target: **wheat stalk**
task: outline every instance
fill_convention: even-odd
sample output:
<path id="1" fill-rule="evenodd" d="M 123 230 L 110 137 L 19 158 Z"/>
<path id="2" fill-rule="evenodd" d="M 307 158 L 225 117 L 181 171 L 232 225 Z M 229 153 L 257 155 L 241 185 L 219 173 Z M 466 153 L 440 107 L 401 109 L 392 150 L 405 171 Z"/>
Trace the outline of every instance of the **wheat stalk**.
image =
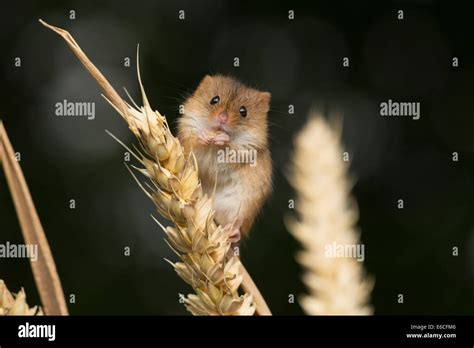
<path id="1" fill-rule="evenodd" d="M 223 227 L 216 224 L 213 218 L 214 214 L 212 197 L 203 194 L 198 176 L 197 162 L 192 152 L 186 156 L 178 139 L 172 135 L 165 117 L 152 109 L 147 99 L 141 80 L 137 57 L 137 67 L 138 79 L 141 91 L 143 106 L 131 105 L 123 100 L 80 48 L 74 39 L 67 31 L 50 25 L 40 19 L 41 23 L 61 36 L 66 42 L 78 58 L 100 85 L 107 100 L 123 118 L 140 143 L 141 150 L 130 151 L 143 167 L 135 169 L 151 180 L 151 184 L 146 187 L 135 178 L 142 189 L 155 204 L 158 211 L 161 215 L 173 222 L 174 226 L 164 227 L 156 220 L 166 234 L 168 244 L 182 261 L 174 263 L 167 260 L 174 268 L 178 275 L 194 289 L 195 293 L 187 296 L 185 300 L 186 309 L 194 315 L 253 315 L 256 309 L 253 300 L 253 296 L 260 296 L 257 288 L 252 293 L 246 292 L 240 295 L 238 290 L 246 273 L 238 257 L 230 252 L 231 245 L 227 238 L 232 226 Z M 256 303 L 259 314 L 271 314 L 261 296 Z M 120 143 L 128 149 L 124 144 L 114 137 Z"/>
<path id="2" fill-rule="evenodd" d="M 36 315 L 40 316 L 44 314 L 41 308 L 36 306 L 30 308 L 26 302 L 26 295 L 23 288 L 15 295 L 10 292 L 6 286 L 3 280 L 0 279 L 0 316 L 22 315 L 25 316 Z"/>
<path id="3" fill-rule="evenodd" d="M 30 260 L 31 267 L 37 288 L 46 314 L 49 315 L 67 315 L 68 312 L 61 284 L 47 239 L 35 208 L 34 204 L 25 179 L 21 169 L 18 163 L 15 159 L 14 151 L 2 122 L 0 120 L 0 159 L 13 200 L 20 224 L 22 233 L 26 244 L 38 245 L 38 258 L 36 261 Z"/>
<path id="4" fill-rule="evenodd" d="M 312 113 L 307 125 L 296 138 L 292 169 L 289 179 L 297 194 L 296 210 L 300 219 L 288 219 L 288 228 L 305 249 L 297 255 L 297 260 L 307 269 L 303 279 L 310 293 L 300 299 L 300 304 L 306 313 L 312 315 L 365 315 L 373 313 L 368 299 L 374 282 L 365 275 L 362 264 L 352 257 L 327 257 L 325 252 L 334 242 L 340 245 L 354 245 L 359 243 L 359 234 L 354 227 L 358 213 L 354 202 L 349 197 L 350 188 L 347 178 L 347 167 L 342 158 L 342 148 L 340 142 L 340 131 L 336 131 L 320 116 Z"/>

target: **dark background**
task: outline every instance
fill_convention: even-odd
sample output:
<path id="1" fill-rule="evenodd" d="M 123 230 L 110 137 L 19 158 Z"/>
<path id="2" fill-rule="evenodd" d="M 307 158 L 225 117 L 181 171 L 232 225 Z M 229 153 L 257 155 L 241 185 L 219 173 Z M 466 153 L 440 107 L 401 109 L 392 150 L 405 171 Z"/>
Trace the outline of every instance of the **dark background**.
<path id="1" fill-rule="evenodd" d="M 299 247 L 284 226 L 283 217 L 289 214 L 288 200 L 296 198 L 284 175 L 290 163 L 293 137 L 304 124 L 311 104 L 328 111 L 339 110 L 344 114 L 343 140 L 352 158 L 351 173 L 356 180 L 353 193 L 359 203 L 362 240 L 366 247 L 365 267 L 376 279 L 372 300 L 376 314 L 473 314 L 474 242 L 474 181 L 474 118 L 474 46 L 472 42 L 472 13 L 468 7 L 447 1 L 326 1 L 314 2 L 198 1 L 72 1 L 2 2 L 0 13 L 0 114 L 16 151 L 21 152 L 21 163 L 53 252 L 66 296 L 76 294 L 76 304 L 68 304 L 71 314 L 187 314 L 177 295 L 191 290 L 162 258 L 176 259 L 163 241 L 163 234 L 149 216 L 155 210 L 123 166 L 123 149 L 103 131 L 107 128 L 128 145 L 134 141 L 122 120 L 100 96 L 99 88 L 59 37 L 38 24 L 38 17 L 70 31 L 83 49 L 118 90 L 124 86 L 138 99 L 135 65 L 136 44 L 140 42 L 142 75 L 150 103 L 175 124 L 179 104 L 206 73 L 226 73 L 272 93 L 271 132 L 275 189 L 249 239 L 242 248 L 243 260 L 275 314 L 301 314 L 300 306 L 288 303 L 288 294 L 302 294 L 301 270 L 293 258 Z M 1 259 L 0 276 L 14 292 L 24 285 L 30 305 L 39 303 L 28 260 Z M 22 243 L 22 236 L 2 172 L 0 176 L 0 242 Z M 421 102 L 421 119 L 379 117 L 379 103 L 388 99 Z M 63 101 L 96 101 L 96 119 L 56 117 L 54 104 Z M 350 57 L 350 68 L 341 67 L 344 56 Z M 287 20 L 288 10 L 295 10 L 295 21 Z M 459 57 L 459 68 L 452 68 L 451 58 Z M 187 13 L 184 22 L 177 18 L 181 8 Z M 405 20 L 397 20 L 398 9 L 404 9 Z M 240 68 L 233 68 L 233 57 L 240 57 Z M 295 104 L 295 115 L 288 115 L 288 104 Z M 405 304 L 397 304 L 398 293 L 404 293 Z M 125 246 L 131 247 L 131 257 L 122 256 Z M 405 200 L 404 210 L 397 209 L 397 199 Z M 22 67 L 14 67 L 14 57 L 21 57 Z M 124 67 L 124 57 L 131 57 L 132 67 Z M 451 162 L 453 151 L 459 152 L 459 162 Z M 76 199 L 76 210 L 69 209 L 69 199 Z M 76 10 L 76 20 L 69 20 L 69 10 Z M 459 257 L 452 256 L 452 247 L 459 247 Z"/>

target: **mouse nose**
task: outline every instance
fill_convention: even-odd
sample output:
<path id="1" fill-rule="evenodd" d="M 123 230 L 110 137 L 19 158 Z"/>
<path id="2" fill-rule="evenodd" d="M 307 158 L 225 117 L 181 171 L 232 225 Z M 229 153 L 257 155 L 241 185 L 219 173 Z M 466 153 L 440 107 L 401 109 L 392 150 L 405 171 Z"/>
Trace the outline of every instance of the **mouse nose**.
<path id="1" fill-rule="evenodd" d="M 218 113 L 217 119 L 220 124 L 226 124 L 228 121 L 228 116 L 226 112 L 225 111 Z"/>

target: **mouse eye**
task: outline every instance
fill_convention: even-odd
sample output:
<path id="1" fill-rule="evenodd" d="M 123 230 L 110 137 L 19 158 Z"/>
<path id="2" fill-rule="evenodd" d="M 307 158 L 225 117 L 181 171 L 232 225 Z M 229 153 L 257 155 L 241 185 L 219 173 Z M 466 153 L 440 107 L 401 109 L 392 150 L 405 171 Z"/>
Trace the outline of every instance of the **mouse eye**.
<path id="1" fill-rule="evenodd" d="M 239 112 L 242 117 L 246 117 L 247 115 L 247 110 L 243 105 L 241 108 L 240 106 Z"/>
<path id="2" fill-rule="evenodd" d="M 210 104 L 213 105 L 219 102 L 220 101 L 220 97 L 219 96 L 215 96 L 210 100 Z"/>

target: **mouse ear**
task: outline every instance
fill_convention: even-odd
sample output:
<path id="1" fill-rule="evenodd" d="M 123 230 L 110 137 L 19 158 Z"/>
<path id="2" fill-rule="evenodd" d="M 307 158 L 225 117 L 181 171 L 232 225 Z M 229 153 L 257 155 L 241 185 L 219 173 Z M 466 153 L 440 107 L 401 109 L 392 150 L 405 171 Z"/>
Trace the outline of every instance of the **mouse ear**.
<path id="1" fill-rule="evenodd" d="M 272 95 L 268 92 L 261 92 L 260 95 L 260 100 L 268 105 L 270 104 L 271 96 Z"/>
<path id="2" fill-rule="evenodd" d="M 210 75 L 206 75 L 201 81 L 199 85 L 199 87 L 207 86 L 211 84 L 213 79 L 214 78 Z"/>

